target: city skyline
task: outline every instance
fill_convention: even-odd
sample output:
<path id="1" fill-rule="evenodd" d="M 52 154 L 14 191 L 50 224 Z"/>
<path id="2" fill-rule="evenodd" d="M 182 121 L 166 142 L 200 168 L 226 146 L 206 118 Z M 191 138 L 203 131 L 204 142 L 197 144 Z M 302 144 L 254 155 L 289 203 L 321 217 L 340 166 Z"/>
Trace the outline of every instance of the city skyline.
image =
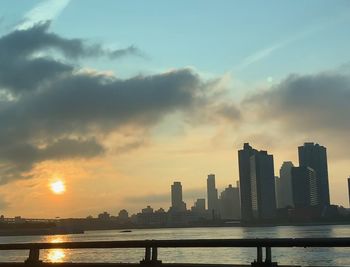
<path id="1" fill-rule="evenodd" d="M 325 0 L 312 0 L 300 3 L 273 0 L 266 2 L 255 2 L 221 0 L 217 2 L 194 0 L 190 2 L 183 0 L 166 3 L 156 0 L 149 3 L 136 1 L 34 0 L 13 0 L 0 2 L 0 213 L 7 216 L 44 217 L 76 217 L 100 213 L 102 204 L 104 210 L 115 211 L 125 208 L 133 214 L 147 201 L 156 209 L 169 204 L 169 185 L 180 180 L 183 187 L 183 201 L 192 205 L 193 201 L 206 195 L 206 188 L 202 181 L 209 174 L 215 174 L 218 197 L 228 184 L 234 185 L 240 177 L 237 152 L 245 142 L 274 156 L 274 177 L 285 160 L 297 166 L 299 161 L 297 147 L 307 142 L 322 144 L 327 147 L 329 189 L 324 192 L 324 200 L 328 203 L 328 191 L 331 203 L 349 206 L 346 182 L 350 172 L 349 165 L 350 157 L 345 148 L 348 142 L 350 104 L 350 74 L 348 50 L 349 45 L 350 5 L 348 1 L 340 0 L 335 4 Z M 280 183 L 290 185 L 290 178 L 282 177 Z"/>
<path id="2" fill-rule="evenodd" d="M 207 174 L 207 198 L 199 198 L 193 201 L 193 206 L 189 209 L 183 200 L 182 183 L 176 180 L 171 186 L 171 204 L 168 210 L 170 218 L 170 224 L 176 218 L 177 223 L 183 220 L 186 213 L 191 211 L 197 219 L 215 220 L 239 220 L 243 223 L 261 223 L 292 219 L 309 220 L 309 218 L 319 219 L 328 214 L 343 214 L 339 210 L 334 213 L 337 205 L 330 203 L 327 154 L 325 147 L 314 142 L 307 142 L 298 147 L 299 166 L 295 166 L 289 161 L 284 161 L 280 169 L 280 177 L 275 176 L 273 156 L 262 150 L 258 151 L 245 142 L 242 149 L 238 151 L 240 179 L 237 183 L 237 188 L 230 185 L 221 192 L 219 196 L 216 184 L 215 174 Z M 153 214 L 153 210 L 149 204 L 139 215 Z M 348 178 L 349 196 L 350 200 L 350 178 Z M 160 207 L 161 213 L 167 213 L 164 209 Z"/>
<path id="3" fill-rule="evenodd" d="M 169 213 L 178 213 L 199 210 L 207 212 L 207 218 L 212 220 L 225 218 L 225 214 L 232 212 L 232 211 L 223 210 L 225 205 L 230 205 L 230 209 L 234 208 L 236 213 L 232 216 L 240 220 L 243 212 L 243 222 L 248 222 L 251 220 L 263 220 L 276 218 L 278 209 L 295 209 L 315 207 L 319 206 L 322 209 L 328 206 L 338 204 L 329 202 L 328 174 L 327 171 L 328 166 L 326 149 L 324 146 L 310 142 L 305 142 L 303 146 L 298 146 L 299 166 L 294 166 L 291 161 L 284 161 L 279 170 L 280 177 L 275 175 L 273 155 L 268 154 L 268 152 L 263 150 L 258 151 L 249 145 L 249 143 L 244 143 L 243 148 L 238 151 L 238 164 L 240 167 L 240 181 L 237 181 L 237 187 L 232 187 L 231 183 L 219 194 L 216 184 L 215 174 L 212 173 L 207 175 L 207 179 L 206 198 L 201 198 L 193 199 L 193 206 L 189 209 L 186 202 L 183 201 L 183 190 L 181 182 L 175 180 L 171 186 Z M 349 190 L 349 200 L 350 198 L 350 178 L 347 178 Z M 243 193 L 239 192 L 241 188 L 240 183 L 243 183 Z M 224 204 L 225 197 L 229 203 Z M 245 181 L 249 181 L 249 185 L 245 185 Z M 249 186 L 249 191 L 244 187 Z M 151 209 L 150 205 L 145 209 Z M 229 194 L 236 195 L 228 197 Z M 159 208 L 165 211 L 163 207 Z"/>
<path id="4" fill-rule="evenodd" d="M 192 208 L 197 206 L 198 201 L 203 200 L 208 212 L 213 213 L 215 209 L 219 215 L 219 192 L 221 192 L 221 197 L 225 190 L 231 187 L 231 184 L 227 185 L 230 187 L 225 188 L 225 185 L 221 186 L 222 191 L 216 188 L 216 183 L 215 174 L 212 173 L 207 175 L 207 187 L 197 191 L 186 191 L 191 193 L 187 195 L 185 192 L 185 199 L 183 195 L 182 185 L 180 181 L 175 181 L 171 187 L 171 193 L 166 196 L 169 201 L 165 201 L 166 203 L 169 202 L 169 212 L 173 206 L 176 211 L 183 211 L 190 210 L 191 204 L 192 202 L 193 204 Z M 284 161 L 280 169 L 279 167 L 279 172 L 280 176 L 273 176 L 275 179 L 283 177 L 281 172 L 287 163 L 288 165 L 289 171 L 291 171 L 291 178 L 293 177 L 292 172 L 296 169 L 303 168 L 303 166 L 299 167 L 295 167 L 291 161 Z M 245 143 L 243 148 L 249 147 L 253 150 L 253 154 L 249 154 L 249 158 L 255 153 L 258 155 L 266 155 L 272 157 L 272 165 L 273 163 L 273 155 L 268 155 L 266 151 L 261 150 L 259 151 L 249 146 L 249 143 Z M 148 209 L 152 206 L 161 209 L 168 206 L 160 206 L 154 205 L 158 201 L 152 202 L 152 196 L 149 201 L 145 200 L 145 202 L 149 205 L 144 209 Z M 213 196 L 214 193 L 214 198 L 212 201 L 216 202 L 216 207 L 209 208 L 209 195 Z M 288 206 L 294 207 L 293 198 L 292 194 L 292 204 L 288 205 L 288 201 L 283 204 L 285 205 L 278 208 L 281 208 Z M 274 192 L 274 196 L 276 197 L 275 203 L 277 209 L 277 192 Z M 137 207 L 135 210 L 131 210 L 131 214 L 136 214 L 138 211 Z M 100 216 L 106 215 L 110 216 L 109 213 L 104 212 L 98 215 Z M 120 212 L 125 210 L 124 208 L 120 209 L 113 209 Z M 315 144 L 310 142 L 305 142 L 304 145 Z M 347 178 L 348 186 L 350 185 L 350 178 Z M 311 169 L 307 166 L 304 170 L 310 169 L 313 173 L 313 169 Z M 348 195 L 350 200 L 350 186 L 349 188 Z M 90 212 L 89 215 L 86 214 L 82 217 L 91 216 Z M 239 179 L 235 181 L 239 186 Z M 301 146 L 298 146 L 299 152 L 300 157 L 300 150 Z M 239 204 L 243 203 L 239 198 Z M 329 203 L 335 205 L 340 203 Z M 274 183 L 273 188 L 276 189 L 275 185 Z M 319 146 L 319 143 L 314 145 Z M 286 190 L 285 186 L 283 190 Z M 312 194 L 316 194 L 316 190 L 315 192 Z M 160 197 L 155 195 L 154 197 Z M 301 164 L 300 158 L 299 163 Z M 250 163 L 252 160 L 250 158 Z M 214 192 L 209 191 L 214 190 Z M 253 202 L 255 200 L 250 200 Z M 104 209 L 102 206 L 100 208 Z M 276 170 L 273 171 L 276 173 Z M 172 199 L 175 198 L 175 201 Z M 211 190 L 208 188 L 212 188 Z M 278 200 L 282 200 L 282 198 Z M 186 199 L 186 201 L 182 200 Z M 324 148 L 323 146 L 320 147 Z"/>
<path id="5" fill-rule="evenodd" d="M 300 166 L 295 166 L 289 161 L 284 161 L 279 171 L 281 177 L 275 176 L 273 156 L 266 151 L 255 149 L 245 142 L 242 149 L 238 151 L 240 171 L 240 181 L 236 182 L 237 186 L 233 188 L 231 183 L 222 190 L 220 194 L 216 186 L 215 174 L 211 173 L 207 175 L 206 197 L 193 198 L 188 203 L 184 201 L 181 181 L 174 181 L 170 187 L 169 200 L 168 206 L 153 209 L 152 202 L 146 200 L 147 206 L 131 214 L 132 216 L 141 215 L 147 216 L 140 221 L 151 219 L 146 217 L 156 215 L 156 222 L 159 223 L 159 215 L 180 216 L 181 220 L 176 222 L 188 223 L 195 218 L 209 222 L 219 220 L 238 220 L 244 223 L 257 223 L 266 221 L 270 223 L 274 220 L 284 220 L 289 217 L 280 214 L 282 210 L 288 210 L 294 214 L 294 210 L 309 213 L 313 213 L 316 217 L 335 208 L 337 203 L 324 202 L 324 190 L 319 186 L 328 186 L 327 181 L 322 181 L 322 173 L 310 167 L 308 163 L 318 162 L 318 169 L 322 171 L 327 167 L 327 156 L 325 147 L 311 142 L 307 142 L 302 146 L 298 146 Z M 126 215 L 130 213 L 124 208 L 119 211 L 118 217 L 106 211 L 98 214 L 97 218 L 103 220 L 121 218 L 124 222 Z M 13 218 L 18 221 L 23 221 L 22 217 L 17 215 Z M 347 178 L 349 193 L 350 200 L 350 178 Z M 194 217 L 189 219 L 187 212 L 192 212 Z M 95 218 L 90 213 L 86 218 Z M 308 219 L 302 215 L 299 219 Z M 309 152 L 303 151 L 305 147 Z"/>

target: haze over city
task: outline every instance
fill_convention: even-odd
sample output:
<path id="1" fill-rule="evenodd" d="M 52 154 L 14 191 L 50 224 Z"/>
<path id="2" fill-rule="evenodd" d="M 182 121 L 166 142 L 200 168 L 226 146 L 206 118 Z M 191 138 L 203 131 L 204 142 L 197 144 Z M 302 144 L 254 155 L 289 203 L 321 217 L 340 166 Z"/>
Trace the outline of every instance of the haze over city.
<path id="1" fill-rule="evenodd" d="M 13 1 L 0 2 L 0 213 L 9 217 L 19 215 L 31 218 L 78 217 L 97 214 L 105 210 L 115 214 L 123 207 L 133 214 L 148 204 L 157 209 L 170 207 L 170 185 L 175 181 L 181 181 L 184 201 L 190 206 L 198 198 L 206 198 L 206 180 L 208 174 L 214 173 L 219 191 L 239 180 L 238 151 L 246 142 L 273 155 L 275 176 L 285 160 L 298 164 L 298 147 L 307 142 L 315 142 L 327 147 L 329 183 L 331 203 L 349 207 L 347 187 L 347 178 L 350 174 L 348 149 L 350 124 L 350 71 L 349 44 L 350 2 L 338 0 L 336 5 L 330 1 L 285 2 L 275 1 L 249 3 L 232 1 L 134 1 L 91 1 L 83 0 Z"/>

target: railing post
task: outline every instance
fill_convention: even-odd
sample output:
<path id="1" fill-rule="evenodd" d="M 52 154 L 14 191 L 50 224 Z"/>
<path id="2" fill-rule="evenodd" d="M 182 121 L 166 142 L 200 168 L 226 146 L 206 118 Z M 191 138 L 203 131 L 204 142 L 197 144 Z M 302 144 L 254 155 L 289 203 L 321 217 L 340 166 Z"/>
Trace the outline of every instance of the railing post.
<path id="1" fill-rule="evenodd" d="M 163 262 L 160 260 L 158 260 L 158 248 L 156 247 L 152 247 L 152 257 L 151 261 L 152 259 L 152 264 L 160 264 Z"/>
<path id="2" fill-rule="evenodd" d="M 263 248 L 258 246 L 257 249 L 257 256 L 256 260 L 254 260 L 251 264 L 251 266 L 255 267 L 259 267 L 262 266 L 263 262 L 262 257 L 263 259 L 262 249 Z"/>
<path id="3" fill-rule="evenodd" d="M 262 247 L 257 247 L 257 262 L 260 263 L 262 262 L 263 255 L 262 252 Z"/>
<path id="4" fill-rule="evenodd" d="M 263 256 L 262 253 L 263 255 L 262 247 L 257 247 L 257 260 L 251 263 L 251 266 L 254 267 L 276 267 L 278 266 L 277 262 L 272 262 L 271 249 L 271 247 L 265 247 L 266 250 L 265 261 L 262 260 Z"/>
<path id="5" fill-rule="evenodd" d="M 39 260 L 40 254 L 40 250 L 37 248 L 31 248 L 29 252 L 29 256 L 26 260 L 25 263 L 31 264 L 34 263 L 39 263 L 43 262 Z"/>
<path id="6" fill-rule="evenodd" d="M 266 255 L 265 262 L 267 263 L 271 263 L 272 262 L 271 251 L 271 247 L 266 247 Z"/>
<path id="7" fill-rule="evenodd" d="M 146 247 L 145 250 L 145 255 L 144 262 L 150 262 L 151 260 L 151 247 Z"/>
<path id="8" fill-rule="evenodd" d="M 151 261 L 153 262 L 157 261 L 158 254 L 157 247 L 152 247 L 152 256 Z"/>
<path id="9" fill-rule="evenodd" d="M 154 246 L 150 247 L 149 246 L 145 248 L 145 258 L 139 263 L 144 264 L 152 264 L 152 265 L 156 264 L 160 264 L 161 262 L 162 261 L 158 260 L 158 248 Z"/>

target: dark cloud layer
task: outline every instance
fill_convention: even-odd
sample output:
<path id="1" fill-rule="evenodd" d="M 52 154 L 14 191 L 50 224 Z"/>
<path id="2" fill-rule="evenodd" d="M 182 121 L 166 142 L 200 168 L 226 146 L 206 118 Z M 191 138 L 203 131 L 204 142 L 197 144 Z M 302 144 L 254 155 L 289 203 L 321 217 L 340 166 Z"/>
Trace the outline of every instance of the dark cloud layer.
<path id="1" fill-rule="evenodd" d="M 8 143 L 1 143 L 0 162 L 1 162 L 0 169 L 0 184 L 4 184 L 13 180 L 20 179 L 27 179 L 32 177 L 32 175 L 28 173 L 35 163 L 47 160 L 60 160 L 68 158 L 88 158 L 96 156 L 104 152 L 104 148 L 94 139 L 90 139 L 84 140 L 63 138 L 48 143 L 45 147 L 41 148 L 27 140 L 27 142 L 24 142 L 14 139 L 7 138 Z"/>
<path id="2" fill-rule="evenodd" d="M 312 140 L 321 140 L 335 151 L 347 144 L 349 140 L 348 134 L 350 129 L 350 122 L 349 118 L 350 110 L 350 73 L 338 70 L 311 75 L 291 75 L 270 90 L 258 93 L 246 99 L 244 103 L 244 108 L 251 111 L 257 118 L 257 120 L 266 124 L 266 132 L 268 132 L 269 123 L 275 123 L 280 126 L 281 136 L 289 137 L 293 134 L 298 134 L 303 136 L 307 136 Z"/>
<path id="3" fill-rule="evenodd" d="M 272 120 L 277 120 L 281 122 L 290 129 L 309 131 L 311 132 L 318 131 L 340 131 L 338 130 L 346 131 L 350 129 L 350 120 L 347 118 L 350 113 L 350 107 L 349 103 L 350 95 L 350 74 L 330 72 L 328 73 L 322 73 L 315 75 L 307 75 L 303 76 L 295 75 L 290 76 L 271 90 L 257 94 L 246 100 L 246 103 L 254 105 L 257 109 L 259 116 L 265 119 Z"/>
<path id="4" fill-rule="evenodd" d="M 129 55 L 137 55 L 141 53 L 134 45 L 124 49 L 109 51 L 105 50 L 99 44 L 89 45 L 81 39 L 67 39 L 49 31 L 50 22 L 35 25 L 35 26 L 26 30 L 16 30 L 5 36 L 0 39 L 0 86 L 11 91 L 12 93 L 16 93 L 33 90 L 37 90 L 46 85 L 54 79 L 69 74 L 73 70 L 73 66 L 47 56 L 39 55 L 57 52 L 62 54 L 68 59 L 75 59 L 83 57 L 100 56 L 107 56 L 114 59 Z"/>
<path id="5" fill-rule="evenodd" d="M 242 121 L 242 113 L 256 116 L 259 123 L 277 123 L 286 136 L 292 133 L 304 133 L 312 138 L 321 134 L 331 138 L 337 137 L 336 143 L 347 143 L 350 124 L 348 117 L 350 113 L 350 72 L 333 71 L 314 75 L 291 75 L 270 90 L 257 93 L 245 99 L 240 109 L 223 95 L 210 90 L 219 83 L 215 81 L 204 82 L 192 69 L 180 69 L 148 76 L 138 76 L 127 79 L 119 79 L 109 75 L 82 71 L 73 59 L 104 56 L 114 59 L 130 55 L 142 55 L 138 49 L 132 45 L 124 49 L 112 51 L 106 50 L 99 44 L 90 44 L 80 39 L 67 39 L 49 31 L 49 23 L 44 23 L 25 30 L 16 30 L 0 38 L 0 185 L 18 179 L 31 178 L 31 171 L 35 164 L 48 160 L 62 160 L 74 158 L 90 158 L 103 154 L 107 148 L 102 145 L 103 138 L 114 131 L 122 131 L 123 127 L 128 127 L 145 133 L 170 113 L 182 112 L 186 121 L 192 124 L 199 123 L 236 123 Z M 146 143 L 146 136 L 115 145 L 116 153 L 123 153 L 128 150 L 142 146 Z"/>
<path id="6" fill-rule="evenodd" d="M 181 69 L 150 76 L 138 76 L 123 80 L 101 74 L 93 74 L 80 71 L 78 67 L 70 63 L 72 58 L 96 56 L 107 56 L 111 58 L 117 58 L 128 55 L 140 54 L 138 50 L 133 46 L 118 51 L 106 51 L 99 45 L 88 45 L 81 39 L 66 39 L 49 31 L 49 23 L 44 23 L 25 30 L 17 30 L 0 38 L 0 91 L 5 94 L 0 99 L 0 183 L 5 183 L 17 179 L 31 178 L 30 172 L 35 164 L 47 160 L 62 160 L 76 157 L 89 158 L 102 154 L 105 150 L 98 138 L 126 126 L 142 129 L 147 129 L 157 123 L 167 114 L 178 111 L 184 112 L 205 109 L 211 99 L 208 87 L 197 74 L 188 69 Z M 235 115 L 216 106 L 214 112 L 223 112 L 228 116 Z M 52 57 L 56 52 L 60 52 L 62 60 Z M 121 151 L 129 148 L 124 144 L 120 144 Z M 137 146 L 142 145 L 143 140 L 136 142 Z"/>

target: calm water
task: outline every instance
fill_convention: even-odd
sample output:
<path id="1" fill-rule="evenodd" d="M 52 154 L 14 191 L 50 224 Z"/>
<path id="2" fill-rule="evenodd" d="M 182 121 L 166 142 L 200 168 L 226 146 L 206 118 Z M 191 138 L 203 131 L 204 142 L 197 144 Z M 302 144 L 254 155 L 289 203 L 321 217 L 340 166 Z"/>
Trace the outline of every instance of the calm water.
<path id="1" fill-rule="evenodd" d="M 129 233 L 122 233 L 118 230 L 108 231 L 89 231 L 84 234 L 78 235 L 44 236 L 34 236 L 0 237 L 0 243 L 45 242 L 90 241 L 163 239 L 223 238 L 261 238 L 266 237 L 270 238 L 327 237 L 350 237 L 350 226 L 328 226 L 298 227 L 285 226 L 281 227 L 261 227 L 249 228 L 241 227 L 219 228 L 195 228 L 134 230 Z M 256 248 L 221 248 L 197 249 L 159 249 L 159 259 L 165 262 L 221 263 L 249 263 L 256 257 Z M 350 266 L 350 248 L 276 248 L 272 250 L 273 259 L 282 264 L 297 264 L 305 266 L 313 265 L 324 266 Z M 55 249 L 41 252 L 41 259 L 45 261 L 58 262 L 66 261 L 83 262 L 139 262 L 144 255 L 144 249 L 113 249 L 67 250 Z M 13 252 L 2 251 L 0 255 L 0 262 L 9 261 L 24 261 L 28 255 L 28 251 L 11 251 Z"/>

